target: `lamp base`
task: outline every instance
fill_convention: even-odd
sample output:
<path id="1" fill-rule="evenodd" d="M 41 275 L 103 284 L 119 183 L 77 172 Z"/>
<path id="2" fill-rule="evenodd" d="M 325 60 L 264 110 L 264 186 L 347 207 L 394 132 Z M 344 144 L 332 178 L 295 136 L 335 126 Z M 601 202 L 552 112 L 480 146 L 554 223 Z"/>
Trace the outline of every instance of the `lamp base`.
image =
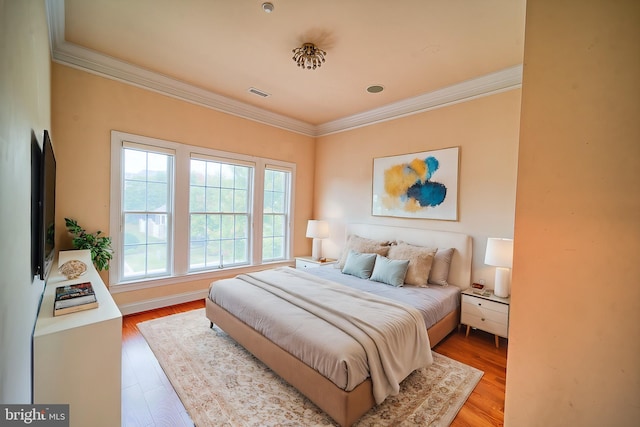
<path id="1" fill-rule="evenodd" d="M 505 298 L 510 295 L 510 269 L 503 267 L 497 267 L 495 275 L 494 294 L 499 297 Z"/>
<path id="2" fill-rule="evenodd" d="M 313 237 L 312 250 L 312 259 L 316 261 L 320 260 L 322 256 L 322 239 L 314 238 Z"/>

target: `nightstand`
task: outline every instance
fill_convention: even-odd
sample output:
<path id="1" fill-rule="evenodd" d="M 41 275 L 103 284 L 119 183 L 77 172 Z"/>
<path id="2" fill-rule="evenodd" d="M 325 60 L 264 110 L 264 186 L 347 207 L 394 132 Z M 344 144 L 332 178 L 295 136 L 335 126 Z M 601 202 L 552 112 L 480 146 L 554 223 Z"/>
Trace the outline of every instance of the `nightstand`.
<path id="1" fill-rule="evenodd" d="M 466 336 L 468 336 L 470 328 L 476 328 L 494 334 L 496 347 L 499 348 L 499 337 L 509 338 L 508 337 L 510 299 L 498 297 L 492 294 L 486 296 L 473 293 L 473 289 L 468 289 L 462 292 L 461 323 L 467 325 Z"/>
<path id="2" fill-rule="evenodd" d="M 337 261 L 336 259 L 327 258 L 325 262 L 321 262 L 317 260 L 314 260 L 309 256 L 305 257 L 296 257 L 295 260 L 296 261 L 295 265 L 296 269 L 314 268 L 331 266 L 332 267 L 336 265 Z"/>

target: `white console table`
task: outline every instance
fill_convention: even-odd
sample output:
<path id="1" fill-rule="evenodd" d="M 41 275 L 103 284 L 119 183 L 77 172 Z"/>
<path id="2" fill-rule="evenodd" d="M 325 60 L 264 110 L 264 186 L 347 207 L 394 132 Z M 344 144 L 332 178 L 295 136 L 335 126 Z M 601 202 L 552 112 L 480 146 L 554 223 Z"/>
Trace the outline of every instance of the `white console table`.
<path id="1" fill-rule="evenodd" d="M 60 259 L 78 259 L 87 264 L 87 272 L 76 279 L 68 280 L 58 272 L 58 260 L 54 261 L 52 269 L 46 284 L 33 336 L 33 383 L 35 404 L 69 404 L 70 427 L 96 426 L 112 427 L 121 425 L 121 395 L 122 315 L 101 278 L 91 263 L 89 250 L 61 252 Z M 99 308 L 53 317 L 55 288 L 66 284 L 81 283 L 87 281 L 91 282 L 99 304 Z"/>

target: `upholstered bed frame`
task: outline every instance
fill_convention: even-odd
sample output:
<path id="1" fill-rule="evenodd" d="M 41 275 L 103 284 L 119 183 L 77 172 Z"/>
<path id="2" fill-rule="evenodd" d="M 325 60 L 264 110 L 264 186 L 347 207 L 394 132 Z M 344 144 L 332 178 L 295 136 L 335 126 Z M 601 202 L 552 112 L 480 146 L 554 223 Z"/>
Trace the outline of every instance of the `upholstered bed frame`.
<path id="1" fill-rule="evenodd" d="M 350 426 L 375 405 L 371 380 L 367 380 L 351 391 L 347 392 L 339 388 L 335 384 L 301 361 L 273 343 L 262 335 L 207 298 L 206 303 L 206 314 L 208 319 L 227 333 L 235 340 L 328 414 L 341 426 Z M 455 248 L 450 270 L 449 283 L 464 289 L 470 286 L 472 251 L 471 236 L 458 233 L 399 227 L 395 227 L 365 224 L 352 224 L 347 227 L 347 233 L 378 240 L 401 240 L 411 244 L 431 247 L 448 248 Z M 459 309 L 451 312 L 427 331 L 432 348 L 459 325 Z"/>

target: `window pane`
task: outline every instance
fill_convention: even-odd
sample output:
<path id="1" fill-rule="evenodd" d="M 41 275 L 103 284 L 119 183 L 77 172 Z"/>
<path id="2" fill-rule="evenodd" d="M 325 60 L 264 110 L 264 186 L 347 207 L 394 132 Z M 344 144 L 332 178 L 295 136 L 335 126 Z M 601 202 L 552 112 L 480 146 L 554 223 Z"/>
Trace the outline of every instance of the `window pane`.
<path id="1" fill-rule="evenodd" d="M 167 273 L 168 257 L 168 248 L 167 244 L 153 244 L 148 246 L 148 253 L 147 251 L 148 262 L 147 273 L 154 275 L 163 274 Z"/>
<path id="2" fill-rule="evenodd" d="M 284 213 L 286 208 L 285 203 L 285 193 L 273 193 L 272 212 L 277 213 Z"/>
<path id="3" fill-rule="evenodd" d="M 205 212 L 205 188 L 198 186 L 191 186 L 190 189 L 190 199 L 189 197 L 190 212 Z"/>
<path id="4" fill-rule="evenodd" d="M 246 239 L 235 239 L 234 263 L 246 263 L 247 261 L 248 247 Z"/>
<path id="5" fill-rule="evenodd" d="M 273 233 L 271 233 L 275 236 L 284 236 L 286 231 L 285 226 L 286 226 L 285 222 L 286 220 L 285 216 L 281 215 L 276 215 L 278 216 L 273 216 Z"/>
<path id="6" fill-rule="evenodd" d="M 162 183 L 150 182 L 147 186 L 147 206 L 146 210 L 150 211 L 165 212 L 167 211 L 168 197 L 169 194 L 168 189 L 168 184 Z"/>
<path id="7" fill-rule="evenodd" d="M 220 191 L 221 195 L 221 203 L 220 212 L 233 212 L 234 190 L 232 189 L 223 189 Z"/>
<path id="8" fill-rule="evenodd" d="M 129 246 L 125 246 L 124 250 L 123 259 L 124 264 L 123 277 L 128 278 L 140 276 L 143 277 L 146 272 L 146 245 L 131 245 Z"/>
<path id="9" fill-rule="evenodd" d="M 221 232 L 221 224 L 222 222 L 221 215 L 207 215 L 207 240 L 220 240 L 222 235 Z"/>
<path id="10" fill-rule="evenodd" d="M 190 185 L 196 185 L 201 186 L 205 185 L 206 167 L 207 166 L 205 161 L 195 160 L 192 159 L 190 163 Z"/>
<path id="11" fill-rule="evenodd" d="M 284 238 L 282 237 L 277 237 L 273 238 L 273 257 L 275 258 L 279 258 L 284 256 Z"/>
<path id="12" fill-rule="evenodd" d="M 124 187 L 124 194 L 123 203 L 125 211 L 144 211 L 146 207 L 146 192 L 147 184 L 143 181 L 130 181 L 125 180 Z"/>
<path id="13" fill-rule="evenodd" d="M 220 268 L 221 264 L 220 255 L 221 251 L 220 250 L 220 240 L 215 240 L 217 241 L 212 241 L 207 244 L 206 249 L 206 267 L 216 268 Z"/>
<path id="14" fill-rule="evenodd" d="M 204 210 L 208 212 L 220 212 L 221 206 L 220 201 L 221 197 L 219 188 L 215 188 L 207 187 L 206 190 L 206 205 Z"/>
<path id="15" fill-rule="evenodd" d="M 249 181 L 250 173 L 249 175 L 250 170 L 248 167 L 242 166 L 236 166 L 235 171 L 235 189 L 242 189 L 249 190 Z"/>
<path id="16" fill-rule="evenodd" d="M 273 191 L 273 179 L 274 171 L 270 170 L 266 170 L 268 171 L 265 171 L 265 181 L 264 188 L 265 192 L 269 192 Z"/>
<path id="17" fill-rule="evenodd" d="M 235 168 L 233 165 L 225 164 L 221 164 L 221 187 L 226 188 L 234 188 L 235 174 Z"/>
<path id="18" fill-rule="evenodd" d="M 128 149 L 124 149 L 124 180 L 137 180 L 146 181 L 147 169 L 147 152 Z"/>
<path id="19" fill-rule="evenodd" d="M 199 241 L 205 241 L 207 236 L 207 232 L 206 215 L 202 214 L 191 214 L 190 235 L 190 242 Z"/>
<path id="20" fill-rule="evenodd" d="M 265 191 L 264 198 L 264 211 L 265 213 L 269 213 L 273 212 L 272 208 L 273 200 L 273 192 L 269 191 Z"/>
<path id="21" fill-rule="evenodd" d="M 222 222 L 221 223 L 221 239 L 233 239 L 235 231 L 235 224 L 234 217 L 230 215 L 225 215 L 221 217 Z"/>
<path id="22" fill-rule="evenodd" d="M 204 267 L 206 258 L 206 246 L 205 242 L 200 241 L 196 242 L 192 241 L 190 244 L 190 268 L 200 268 Z"/>
<path id="23" fill-rule="evenodd" d="M 267 237 L 268 236 L 273 236 L 273 215 L 270 215 L 267 214 L 263 215 L 263 236 Z"/>
<path id="24" fill-rule="evenodd" d="M 234 212 L 241 213 L 248 213 L 248 192 L 245 190 L 235 190 L 234 195 Z"/>
<path id="25" fill-rule="evenodd" d="M 207 166 L 206 171 L 207 169 L 206 186 L 209 187 L 220 187 L 221 177 L 221 171 L 220 164 L 212 162 L 207 162 Z"/>
<path id="26" fill-rule="evenodd" d="M 148 180 L 153 182 L 168 183 L 169 181 L 169 167 L 168 162 L 169 158 L 166 154 L 162 154 L 150 152 L 148 155 Z"/>

